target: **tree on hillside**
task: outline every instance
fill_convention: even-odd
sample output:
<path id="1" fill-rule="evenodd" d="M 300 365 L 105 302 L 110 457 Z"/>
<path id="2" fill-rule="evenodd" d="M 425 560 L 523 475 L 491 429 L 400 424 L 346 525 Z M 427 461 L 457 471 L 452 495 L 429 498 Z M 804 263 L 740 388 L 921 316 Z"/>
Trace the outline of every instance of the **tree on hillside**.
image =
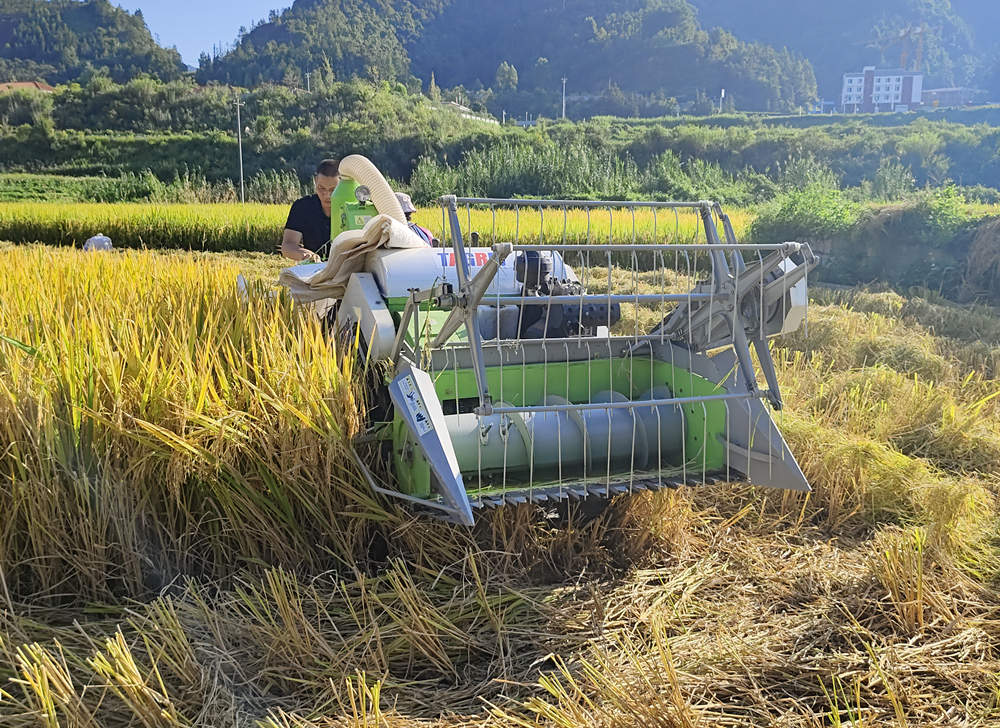
<path id="1" fill-rule="evenodd" d="M 338 78 L 345 79 L 353 77 L 381 80 L 405 79 L 409 74 L 409 58 L 403 44 L 418 31 L 414 18 L 422 15 L 407 1 L 381 2 L 362 0 L 299 0 L 282 13 L 240 35 L 234 49 L 199 66 L 196 78 L 203 83 L 212 80 L 243 85 L 265 82 L 281 82 L 290 69 L 295 68 L 300 76 L 317 68 L 326 60 Z"/>
<path id="2" fill-rule="evenodd" d="M 434 72 L 432 70 L 428 87 L 428 97 L 433 101 L 441 101 L 441 91 L 435 80 Z"/>
<path id="3" fill-rule="evenodd" d="M 518 74 L 516 68 L 504 60 L 498 67 L 495 76 L 497 86 L 497 90 L 504 93 L 516 91 L 518 83 Z"/>

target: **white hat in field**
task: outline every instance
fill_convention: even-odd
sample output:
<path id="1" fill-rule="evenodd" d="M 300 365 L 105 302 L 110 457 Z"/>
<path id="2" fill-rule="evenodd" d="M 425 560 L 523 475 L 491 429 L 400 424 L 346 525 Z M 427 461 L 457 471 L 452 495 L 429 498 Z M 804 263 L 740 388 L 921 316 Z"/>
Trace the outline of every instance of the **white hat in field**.
<path id="1" fill-rule="evenodd" d="M 83 250 L 88 251 L 104 251 L 111 250 L 113 246 L 110 238 L 99 232 L 97 235 L 90 238 L 83 244 Z"/>
<path id="2" fill-rule="evenodd" d="M 409 195 L 405 193 L 396 192 L 396 196 L 401 206 L 403 213 L 412 213 L 417 211 Z"/>

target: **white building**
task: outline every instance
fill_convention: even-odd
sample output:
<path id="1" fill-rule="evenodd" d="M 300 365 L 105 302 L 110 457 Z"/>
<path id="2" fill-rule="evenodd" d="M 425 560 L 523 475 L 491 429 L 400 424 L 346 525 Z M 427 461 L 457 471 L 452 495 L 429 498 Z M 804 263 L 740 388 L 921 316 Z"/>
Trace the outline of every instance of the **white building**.
<path id="1" fill-rule="evenodd" d="M 922 91 L 923 75 L 918 72 L 901 69 L 877 69 L 873 66 L 869 66 L 859 73 L 844 73 L 841 106 L 843 111 L 871 113 L 882 111 L 904 111 L 922 105 Z"/>

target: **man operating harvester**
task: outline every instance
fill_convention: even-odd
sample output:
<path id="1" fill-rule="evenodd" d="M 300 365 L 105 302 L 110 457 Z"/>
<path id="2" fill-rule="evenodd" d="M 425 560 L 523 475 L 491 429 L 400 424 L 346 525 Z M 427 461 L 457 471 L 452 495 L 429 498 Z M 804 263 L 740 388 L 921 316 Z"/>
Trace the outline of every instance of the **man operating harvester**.
<path id="1" fill-rule="evenodd" d="M 298 199 L 292 204 L 283 233 L 281 248 L 282 255 L 296 261 L 309 260 L 315 262 L 321 262 L 321 254 L 326 253 L 331 231 L 331 197 L 340 180 L 338 160 L 325 159 L 317 166 L 314 177 L 314 186 L 315 194 Z"/>

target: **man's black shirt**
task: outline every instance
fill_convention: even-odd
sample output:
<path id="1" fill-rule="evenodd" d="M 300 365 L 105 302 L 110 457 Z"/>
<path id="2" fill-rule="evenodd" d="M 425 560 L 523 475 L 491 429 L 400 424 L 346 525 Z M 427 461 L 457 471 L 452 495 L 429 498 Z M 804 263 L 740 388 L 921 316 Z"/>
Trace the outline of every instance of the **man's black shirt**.
<path id="1" fill-rule="evenodd" d="M 311 251 L 317 252 L 330 240 L 331 220 L 325 213 L 318 195 L 314 194 L 297 200 L 292 205 L 284 228 L 302 233 L 302 246 Z"/>

